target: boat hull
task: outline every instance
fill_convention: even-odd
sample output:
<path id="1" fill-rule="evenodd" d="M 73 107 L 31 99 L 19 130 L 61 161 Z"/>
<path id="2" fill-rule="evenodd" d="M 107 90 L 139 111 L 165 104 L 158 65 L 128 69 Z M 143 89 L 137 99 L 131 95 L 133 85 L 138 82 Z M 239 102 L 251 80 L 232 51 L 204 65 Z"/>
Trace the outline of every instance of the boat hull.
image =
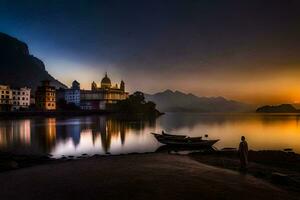
<path id="1" fill-rule="evenodd" d="M 157 140 L 159 142 L 166 145 L 176 147 L 190 147 L 197 148 L 195 147 L 202 148 L 207 148 L 212 146 L 217 142 L 220 140 L 195 140 L 192 138 L 186 138 L 170 137 L 166 137 L 162 135 L 158 134 L 153 134 Z"/>

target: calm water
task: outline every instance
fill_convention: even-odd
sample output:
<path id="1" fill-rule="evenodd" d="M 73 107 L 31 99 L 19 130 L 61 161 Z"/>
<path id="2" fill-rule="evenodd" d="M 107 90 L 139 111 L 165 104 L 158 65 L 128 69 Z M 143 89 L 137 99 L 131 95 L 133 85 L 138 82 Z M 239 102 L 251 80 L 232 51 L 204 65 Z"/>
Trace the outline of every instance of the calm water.
<path id="1" fill-rule="evenodd" d="M 300 116 L 294 115 L 263 115 L 249 114 L 245 115 L 206 114 L 169 113 L 153 121 L 143 121 L 133 122 L 123 121 L 102 116 L 96 116 L 65 118 L 37 118 L 10 120 L 0 120 L 0 150 L 24 154 L 39 153 L 47 153 L 51 154 L 55 157 L 86 154 L 119 154 L 137 152 L 154 152 L 160 145 L 149 132 L 161 132 L 161 130 L 174 133 L 182 134 L 186 134 L 190 136 L 202 136 L 207 133 L 211 139 L 217 138 L 221 140 L 215 145 L 216 148 L 231 147 L 237 147 L 241 135 L 245 135 L 251 149 L 260 150 L 267 149 L 278 150 L 286 148 L 294 148 L 292 149 L 300 154 Z"/>

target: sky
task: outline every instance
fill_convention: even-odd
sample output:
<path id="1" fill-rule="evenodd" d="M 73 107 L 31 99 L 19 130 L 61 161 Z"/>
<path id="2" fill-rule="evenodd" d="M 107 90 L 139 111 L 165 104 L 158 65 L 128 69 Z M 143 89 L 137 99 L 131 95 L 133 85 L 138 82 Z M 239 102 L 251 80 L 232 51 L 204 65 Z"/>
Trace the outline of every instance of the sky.
<path id="1" fill-rule="evenodd" d="M 30 53 L 43 60 L 49 73 L 62 82 L 68 85 L 75 79 L 79 81 L 84 89 L 89 89 L 92 81 L 100 82 L 106 71 L 114 84 L 124 80 L 129 93 L 138 90 L 148 93 L 160 92 L 166 89 L 178 90 L 200 96 L 220 96 L 253 104 L 263 104 L 296 103 L 300 101 L 300 1 L 294 0 L 257 0 L 241 1 L 225 0 L 111 0 L 99 1 L 87 0 L 0 0 L 0 31 L 13 36 L 27 43 L 30 49 Z"/>

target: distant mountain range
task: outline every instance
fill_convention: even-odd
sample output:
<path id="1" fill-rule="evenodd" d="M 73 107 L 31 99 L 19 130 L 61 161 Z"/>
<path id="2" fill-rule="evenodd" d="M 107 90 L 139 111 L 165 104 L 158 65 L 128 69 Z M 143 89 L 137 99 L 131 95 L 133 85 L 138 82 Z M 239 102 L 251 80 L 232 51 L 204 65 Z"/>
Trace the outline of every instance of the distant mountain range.
<path id="1" fill-rule="evenodd" d="M 146 100 L 152 101 L 156 103 L 158 110 L 165 112 L 247 112 L 254 111 L 254 107 L 250 105 L 240 102 L 232 100 L 228 100 L 223 97 L 199 97 L 192 94 L 188 94 L 178 91 L 173 92 L 172 90 L 166 90 L 166 91 L 153 94 L 145 94 Z"/>
<path id="2" fill-rule="evenodd" d="M 39 59 L 30 54 L 27 44 L 21 41 L 6 34 L 0 32 L 0 84 L 8 84 L 14 87 L 21 87 L 26 86 L 32 88 L 34 91 L 39 84 L 40 86 L 40 81 L 47 79 L 51 81 L 51 85 L 58 87 L 66 88 L 66 86 L 54 78 L 46 71 L 44 63 Z"/>

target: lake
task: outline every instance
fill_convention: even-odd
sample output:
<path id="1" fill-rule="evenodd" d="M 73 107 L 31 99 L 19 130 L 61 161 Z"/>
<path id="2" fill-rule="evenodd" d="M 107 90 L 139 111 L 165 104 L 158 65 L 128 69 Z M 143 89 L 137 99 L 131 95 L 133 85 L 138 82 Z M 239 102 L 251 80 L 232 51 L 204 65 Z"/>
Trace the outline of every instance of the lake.
<path id="1" fill-rule="evenodd" d="M 120 154 L 150 152 L 154 152 L 161 146 L 150 133 L 163 131 L 180 134 L 185 134 L 191 136 L 203 136 L 207 133 L 210 139 L 220 139 L 220 141 L 214 146 L 219 149 L 226 147 L 237 147 L 241 136 L 244 135 L 248 141 L 250 149 L 257 150 L 281 150 L 285 148 L 292 148 L 295 152 L 300 153 L 300 116 L 291 114 L 282 115 L 240 114 L 210 114 L 188 113 L 167 113 L 153 121 L 126 121 L 104 116 L 63 117 L 47 118 L 36 117 L 25 119 L 4 119 L 0 120 L 0 150 L 12 152 L 20 154 L 50 154 L 57 158 L 64 156 L 79 156 L 83 154 L 93 155 L 96 154 Z"/>

